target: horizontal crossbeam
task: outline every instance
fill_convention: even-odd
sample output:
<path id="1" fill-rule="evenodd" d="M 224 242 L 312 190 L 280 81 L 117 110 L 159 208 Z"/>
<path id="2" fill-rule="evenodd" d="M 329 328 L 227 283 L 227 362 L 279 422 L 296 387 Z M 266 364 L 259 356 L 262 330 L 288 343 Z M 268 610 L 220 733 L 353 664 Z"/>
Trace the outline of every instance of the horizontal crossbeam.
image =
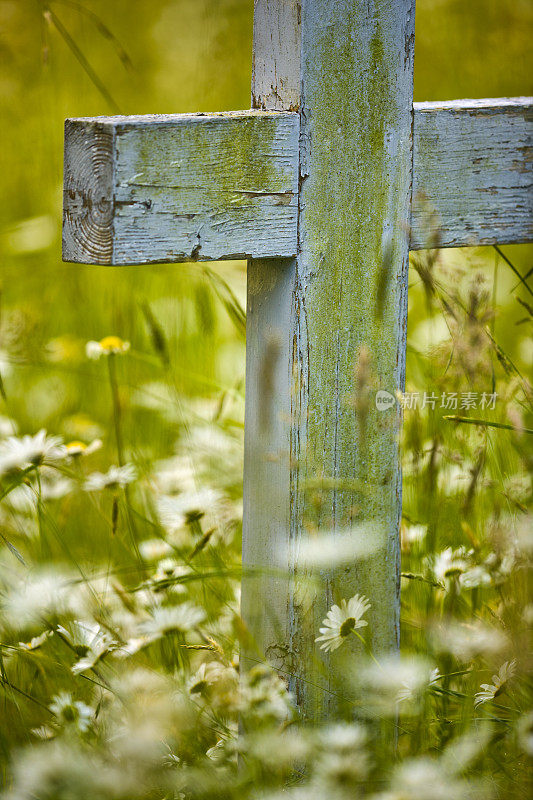
<path id="1" fill-rule="evenodd" d="M 413 199 L 411 249 L 419 249 L 427 245 L 448 247 L 528 242 L 533 240 L 533 98 L 506 98 L 422 103 L 415 104 L 414 127 Z"/>
<path id="2" fill-rule="evenodd" d="M 291 257 L 297 252 L 299 116 L 293 113 L 249 111 L 218 114 L 67 119 L 65 129 L 63 257 L 65 261 L 101 264 L 135 264 L 235 258 Z M 414 104 L 413 197 L 410 249 L 533 241 L 533 100 L 519 98 Z"/>
<path id="3" fill-rule="evenodd" d="M 272 112 L 250 111 L 203 115 L 105 117 L 66 120 L 65 129 L 63 259 L 68 261 L 103 264 L 135 264 L 252 257 L 291 256 L 295 253 L 297 234 L 298 150 L 298 115 Z"/>

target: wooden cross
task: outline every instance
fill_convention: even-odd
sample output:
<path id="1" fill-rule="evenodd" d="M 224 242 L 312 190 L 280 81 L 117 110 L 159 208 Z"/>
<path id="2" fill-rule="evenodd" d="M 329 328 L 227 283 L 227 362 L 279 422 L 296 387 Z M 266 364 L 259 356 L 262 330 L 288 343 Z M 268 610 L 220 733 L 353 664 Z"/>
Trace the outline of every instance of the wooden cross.
<path id="1" fill-rule="evenodd" d="M 532 241 L 531 99 L 471 100 L 412 104 L 415 0 L 255 0 L 252 110 L 232 113 L 71 119 L 66 121 L 63 256 L 66 261 L 112 265 L 248 258 L 243 564 L 264 572 L 243 581 L 242 609 L 258 650 L 286 676 L 306 717 L 317 719 L 334 713 L 338 698 L 334 690 L 342 680 L 336 658 L 319 655 L 314 639 L 331 603 L 363 592 L 372 600 L 367 638 L 375 652 L 397 647 L 399 635 L 399 525 L 401 510 L 401 474 L 397 442 L 401 415 L 397 405 L 382 413 L 362 400 L 362 381 L 372 375 L 373 385 L 393 394 L 405 384 L 408 249 Z M 343 530 L 367 520 L 380 543 L 377 555 L 338 570 L 323 570 L 312 592 L 299 556 L 301 542 L 313 529 Z"/>

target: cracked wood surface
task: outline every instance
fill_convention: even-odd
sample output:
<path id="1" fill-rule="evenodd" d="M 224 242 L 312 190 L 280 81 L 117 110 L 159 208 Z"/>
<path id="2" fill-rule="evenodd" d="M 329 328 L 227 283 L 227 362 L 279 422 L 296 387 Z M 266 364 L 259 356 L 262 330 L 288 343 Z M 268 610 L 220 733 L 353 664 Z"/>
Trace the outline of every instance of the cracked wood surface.
<path id="1" fill-rule="evenodd" d="M 533 98 L 518 97 L 491 99 L 417 103 L 414 107 L 413 209 L 411 231 L 411 249 L 418 249 L 427 245 L 445 247 L 533 241 Z"/>
<path id="2" fill-rule="evenodd" d="M 346 684 L 346 664 L 361 647 L 354 635 L 330 657 L 314 644 L 321 622 L 332 603 L 362 592 L 372 601 L 366 638 L 376 653 L 397 648 L 399 632 L 399 518 L 401 510 L 401 476 L 398 451 L 399 409 L 377 413 L 373 393 L 365 400 L 356 380 L 357 357 L 368 352 L 375 385 L 393 392 L 403 385 L 407 300 L 408 235 L 410 211 L 414 4 L 411 0 L 304 0 L 255 0 L 253 101 L 260 107 L 300 109 L 300 170 L 298 258 L 250 262 L 248 283 L 242 613 L 252 638 L 241 659 L 244 667 L 266 657 L 286 679 L 304 716 L 316 720 L 335 716 L 345 703 L 349 712 L 351 689 Z M 312 571 L 301 557 L 301 550 L 317 530 L 339 533 L 352 529 L 355 544 L 363 534 L 360 522 L 371 525 L 369 558 Z M 294 27 L 279 29 L 282 18 Z M 294 54 L 292 41 L 301 43 Z"/>
<path id="3" fill-rule="evenodd" d="M 298 115 L 250 111 L 220 114 L 123 117 L 66 120 L 65 131 L 63 257 L 66 261 L 107 264 L 132 264 L 189 260 L 214 260 L 227 258 L 264 257 L 273 253 L 289 256 L 296 253 L 298 141 Z"/>

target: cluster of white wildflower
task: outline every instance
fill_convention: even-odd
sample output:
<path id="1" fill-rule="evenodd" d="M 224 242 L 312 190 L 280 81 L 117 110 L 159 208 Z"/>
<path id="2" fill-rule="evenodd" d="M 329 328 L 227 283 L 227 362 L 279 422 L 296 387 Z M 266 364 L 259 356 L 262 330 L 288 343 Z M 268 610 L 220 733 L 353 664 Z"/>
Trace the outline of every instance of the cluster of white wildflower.
<path id="1" fill-rule="evenodd" d="M 417 669 L 412 671 L 410 675 L 404 675 L 403 681 L 396 698 L 398 703 L 418 699 L 421 694 L 427 689 L 437 686 L 442 677 L 438 667 L 433 667 L 426 675 L 426 680 L 421 679 L 420 671 Z"/>
<path id="2" fill-rule="evenodd" d="M 282 782 L 284 777 L 289 779 L 295 764 L 308 763 L 309 759 L 317 754 L 317 739 L 301 728 L 289 727 L 282 729 L 252 731 L 232 742 L 222 742 L 209 753 L 210 758 L 220 758 L 222 753 L 228 758 L 235 752 L 240 755 L 250 757 L 269 774 L 280 778 Z"/>
<path id="3" fill-rule="evenodd" d="M 140 543 L 139 548 L 141 554 L 144 559 L 149 562 L 160 561 L 167 558 L 174 552 L 172 547 L 165 539 L 159 538 L 154 538 L 152 539 L 147 539 Z"/>
<path id="4" fill-rule="evenodd" d="M 191 631 L 204 621 L 205 617 L 205 611 L 201 608 L 190 603 L 186 602 L 176 606 L 164 607 L 155 608 L 151 617 L 141 623 L 140 627 L 140 631 L 150 639 L 155 639 L 160 638 L 168 634 L 177 633 L 183 634 Z"/>
<path id="5" fill-rule="evenodd" d="M 188 429 L 176 444 L 176 456 L 155 463 L 152 479 L 157 492 L 156 505 L 158 520 L 171 546 L 193 550 L 231 541 L 240 523 L 242 515 L 242 502 L 231 499 L 230 492 L 224 490 L 224 483 L 230 488 L 240 485 L 242 470 L 242 459 L 241 442 L 213 424 L 204 424 Z M 210 483 L 216 475 L 217 489 Z M 237 460 L 230 455 L 236 451 L 240 455 Z"/>
<path id="6" fill-rule="evenodd" d="M 407 761 L 396 768 L 390 783 L 390 789 L 378 795 L 373 796 L 372 800 L 451 800 L 472 800 L 476 797 L 481 800 L 483 796 L 480 790 L 478 795 L 475 784 L 463 779 L 452 772 L 444 762 L 428 758 L 419 758 Z"/>
<path id="7" fill-rule="evenodd" d="M 231 716 L 240 706 L 240 691 L 238 671 L 230 664 L 223 664 L 218 661 L 213 660 L 208 662 L 203 662 L 198 669 L 187 681 L 187 687 L 190 695 L 194 702 Z"/>
<path id="8" fill-rule="evenodd" d="M 529 477 L 480 470 L 488 457 L 486 431 L 451 427 L 455 434 L 424 432 L 417 419 L 405 457 L 406 514 L 401 533 L 402 559 L 406 566 L 401 605 L 402 654 L 380 652 L 382 611 L 372 589 L 375 563 L 382 569 L 391 532 L 362 515 L 359 487 L 335 521 L 321 486 L 307 506 L 303 532 L 285 543 L 262 586 L 294 557 L 306 578 L 289 584 L 295 623 L 287 633 L 267 604 L 260 611 L 268 621 L 265 642 L 251 621 L 248 583 L 248 615 L 240 615 L 240 541 L 242 458 L 242 391 L 238 383 L 205 397 L 184 397 L 180 383 L 163 378 L 118 386 L 117 360 L 131 349 L 129 342 L 113 335 L 86 344 L 86 357 L 106 360 L 115 406 L 126 413 L 116 422 L 133 463 L 112 464 L 106 449 L 94 472 L 89 458 L 115 439 L 94 417 L 109 419 L 107 391 L 88 414 L 80 410 L 57 422 L 64 439 L 45 432 L 19 436 L 16 422 L 0 415 L 0 481 L 5 495 L 0 506 L 0 630 L 5 749 L 14 765 L 6 768 L 5 800 L 145 800 L 156 797 L 177 800 L 449 800 L 481 800 L 512 791 L 528 754 L 533 754 L 533 720 L 525 673 L 526 626 L 533 620 L 525 589 L 533 542 L 526 506 L 532 494 Z M 359 593 L 336 601 L 316 626 L 316 608 L 332 575 L 357 576 Z M 28 388 L 42 420 L 58 419 L 55 396 L 67 394 L 64 376 Z M 48 365 L 81 358 L 80 340 L 49 342 Z M 303 696 L 318 718 L 327 708 L 328 722 L 309 722 L 296 709 Z M 127 528 L 118 499 L 124 488 L 129 496 Z M 69 567 L 50 567 L 60 554 Z M 127 436 L 140 418 L 138 425 L 134 443 Z"/>

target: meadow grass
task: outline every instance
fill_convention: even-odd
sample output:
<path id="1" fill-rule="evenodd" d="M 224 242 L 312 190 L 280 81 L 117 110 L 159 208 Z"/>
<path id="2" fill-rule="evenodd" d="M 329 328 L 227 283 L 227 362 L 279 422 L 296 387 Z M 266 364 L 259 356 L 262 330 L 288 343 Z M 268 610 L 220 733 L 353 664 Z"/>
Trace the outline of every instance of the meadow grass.
<path id="1" fill-rule="evenodd" d="M 6 68 L 2 75 L 3 143 L 0 464 L 0 754 L 2 797 L 20 800 L 196 798 L 378 798 L 382 800 L 525 797 L 531 787 L 533 712 L 530 676 L 532 519 L 532 287 L 517 278 L 530 270 L 531 247 L 420 252 L 411 256 L 407 374 L 402 449 L 403 472 L 401 655 L 396 659 L 373 653 L 364 600 L 333 611 L 326 626 L 332 658 L 346 659 L 346 681 L 334 690 L 347 698 L 340 717 L 315 728 L 303 723 L 286 688 L 287 674 L 274 674 L 262 662 L 239 679 L 239 650 L 249 640 L 239 615 L 244 393 L 245 268 L 242 262 L 107 269 L 60 264 L 59 245 L 62 116 L 108 113 L 114 103 L 127 113 L 245 108 L 248 104 L 252 3 L 236 2 L 1 2 L 0 6 Z M 419 2 L 417 23 L 417 99 L 528 93 L 525 59 L 529 4 Z M 346 658 L 346 637 L 362 636 L 365 655 L 353 662 Z M 486 36 L 474 39 L 483 12 Z"/>

